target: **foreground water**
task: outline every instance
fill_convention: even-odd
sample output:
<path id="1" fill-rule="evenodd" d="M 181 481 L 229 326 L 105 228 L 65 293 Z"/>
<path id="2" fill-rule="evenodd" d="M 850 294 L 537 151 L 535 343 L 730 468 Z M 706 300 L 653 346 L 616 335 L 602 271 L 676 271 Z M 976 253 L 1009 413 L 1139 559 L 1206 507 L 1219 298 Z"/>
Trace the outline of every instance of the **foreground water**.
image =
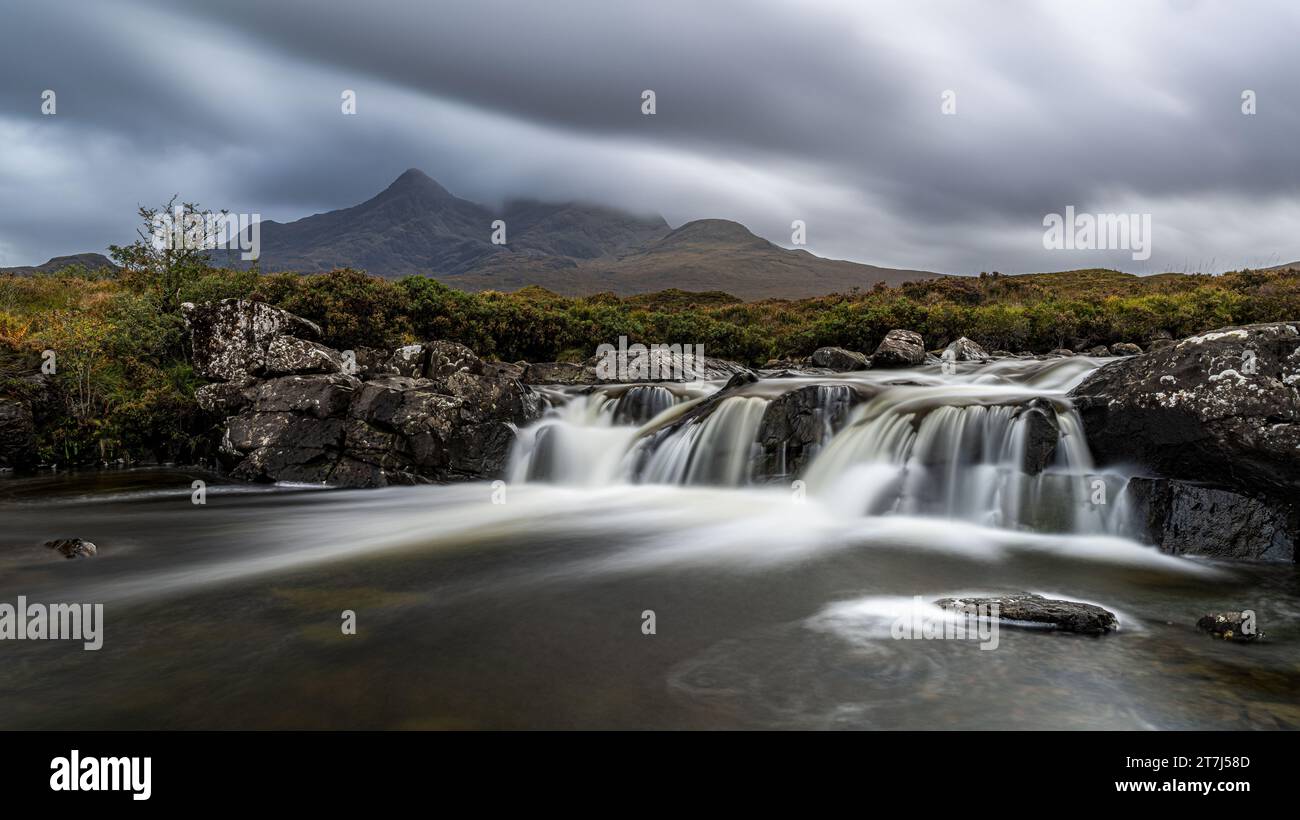
<path id="1" fill-rule="evenodd" d="M 70 641 L 0 641 L 0 728 L 1300 728 L 1300 577 L 1292 566 L 1219 564 L 1169 557 L 1123 536 L 1121 516 L 1068 514 L 1031 528 L 1035 508 L 1082 509 L 1073 493 L 1090 468 L 1076 442 L 1062 442 L 1057 463 L 1043 478 L 1028 478 L 1005 466 L 1019 456 L 1012 415 L 997 409 L 1033 396 L 1055 398 L 1080 374 L 1032 371 L 1007 380 L 917 373 L 848 414 L 812 462 L 806 493 L 748 477 L 742 457 L 764 395 L 745 396 L 708 429 L 670 429 L 652 445 L 635 412 L 620 418 L 608 395 L 557 396 L 553 417 L 523 435 L 510 485 L 471 484 L 358 491 L 228 485 L 200 472 L 148 470 L 0 479 L 0 601 L 104 603 L 105 645 L 97 652 Z M 970 640 L 891 640 L 889 626 L 923 600 L 962 594 L 1028 591 L 1102 604 L 1120 616 L 1120 632 L 1099 638 L 1004 628 L 991 652 Z M 1252 646 L 1213 641 L 1193 628 L 1203 611 L 1253 607 L 1268 639 Z M 709 390 L 640 396 L 635 403 L 654 429 Z M 96 558 L 66 562 L 40 544 L 51 537 L 88 537 L 102 548 Z M 885 434 L 894 415 L 937 397 L 942 414 L 915 418 L 911 443 Z M 556 427 L 546 463 L 537 460 L 538 430 Z M 191 504 L 192 479 L 211 481 L 205 506 Z M 357 613 L 357 635 L 342 635 L 342 611 Z M 1071 435 L 1068 406 L 1061 405 L 1062 437 Z M 643 634 L 645 612 L 654 612 L 655 634 Z"/>

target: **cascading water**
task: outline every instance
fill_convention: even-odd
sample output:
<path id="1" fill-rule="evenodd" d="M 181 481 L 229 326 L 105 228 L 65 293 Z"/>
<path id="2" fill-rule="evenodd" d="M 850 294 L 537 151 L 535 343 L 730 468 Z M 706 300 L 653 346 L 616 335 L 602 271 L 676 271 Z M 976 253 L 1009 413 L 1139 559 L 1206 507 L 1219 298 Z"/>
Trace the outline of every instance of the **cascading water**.
<path id="1" fill-rule="evenodd" d="M 1079 359 L 1001 361 L 944 374 L 938 366 L 905 371 L 866 371 L 836 376 L 769 379 L 732 388 L 725 396 L 709 400 L 722 384 L 608 386 L 552 395 L 555 406 L 547 418 L 521 433 L 511 471 L 515 480 L 587 486 L 627 483 L 736 487 L 802 480 L 802 490 L 835 511 L 850 516 L 897 514 L 955 519 L 996 527 L 1070 533 L 1118 533 L 1127 527 L 1122 476 L 1095 474 L 1080 422 L 1065 393 L 1097 365 L 1096 361 Z M 790 438 L 796 438 L 802 457 L 790 460 Z"/>

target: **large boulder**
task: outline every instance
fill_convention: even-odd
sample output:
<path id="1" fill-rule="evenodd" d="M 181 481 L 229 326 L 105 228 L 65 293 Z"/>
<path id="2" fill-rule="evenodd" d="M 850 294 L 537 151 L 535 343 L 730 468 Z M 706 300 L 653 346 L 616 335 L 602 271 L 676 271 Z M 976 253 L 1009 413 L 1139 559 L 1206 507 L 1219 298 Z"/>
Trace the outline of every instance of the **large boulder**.
<path id="1" fill-rule="evenodd" d="M 926 356 L 923 337 L 916 332 L 899 329 L 888 332 L 870 359 L 873 368 L 898 368 L 919 366 L 925 362 Z"/>
<path id="2" fill-rule="evenodd" d="M 1261 494 L 1283 499 L 1294 498 L 1300 490 L 1300 332 L 1296 323 L 1274 323 L 1222 329 L 1188 338 L 1165 348 L 1109 363 L 1093 373 L 1072 391 L 1094 457 L 1102 464 L 1136 462 L 1161 477 L 1210 482 L 1247 494 Z"/>
<path id="3" fill-rule="evenodd" d="M 1177 555 L 1197 555 L 1223 559 L 1292 562 L 1296 557 L 1297 522 L 1295 509 L 1269 501 L 1216 487 L 1175 480 L 1134 477 L 1125 491 L 1132 506 L 1134 521 L 1144 539 L 1166 552 Z"/>
<path id="4" fill-rule="evenodd" d="M 262 375 L 267 372 L 268 350 L 273 342 L 285 336 L 308 341 L 317 341 L 322 333 L 317 325 L 288 312 L 263 303 L 237 299 L 227 299 L 203 304 L 186 303 L 182 305 L 182 312 L 191 334 L 195 372 L 206 378 L 227 381 Z"/>
<path id="5" fill-rule="evenodd" d="M 811 357 L 811 361 L 814 366 L 825 368 L 834 371 L 849 371 L 864 370 L 871 367 L 871 360 L 864 354 L 838 347 L 823 347 L 815 350 Z"/>

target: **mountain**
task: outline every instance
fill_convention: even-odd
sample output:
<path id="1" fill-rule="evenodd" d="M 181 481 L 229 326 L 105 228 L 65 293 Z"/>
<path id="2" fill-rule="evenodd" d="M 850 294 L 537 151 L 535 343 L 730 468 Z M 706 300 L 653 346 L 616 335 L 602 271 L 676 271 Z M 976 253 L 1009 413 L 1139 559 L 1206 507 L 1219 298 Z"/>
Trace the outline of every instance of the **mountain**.
<path id="1" fill-rule="evenodd" d="M 40 265 L 0 268 L 0 273 L 8 273 L 22 275 L 32 275 L 40 273 L 50 273 L 72 265 L 80 265 L 91 271 L 95 271 L 104 268 L 116 269 L 116 265 L 103 255 L 98 253 L 89 252 L 73 255 L 55 257 Z"/>
<path id="2" fill-rule="evenodd" d="M 937 276 L 930 272 L 892 269 L 821 258 L 807 251 L 785 249 L 753 234 L 740 223 L 718 219 L 695 220 L 672 230 L 662 217 L 637 215 L 598 205 L 514 200 L 495 210 L 455 196 L 418 169 L 407 170 L 379 195 L 358 205 L 285 223 L 261 222 L 261 270 L 312 272 L 347 266 L 390 278 L 421 273 L 467 291 L 512 290 L 535 284 L 568 296 L 609 290 L 622 295 L 666 290 L 725 291 L 745 299 L 805 297 Z M 492 244 L 492 224 L 500 218 L 506 225 L 506 245 Z"/>

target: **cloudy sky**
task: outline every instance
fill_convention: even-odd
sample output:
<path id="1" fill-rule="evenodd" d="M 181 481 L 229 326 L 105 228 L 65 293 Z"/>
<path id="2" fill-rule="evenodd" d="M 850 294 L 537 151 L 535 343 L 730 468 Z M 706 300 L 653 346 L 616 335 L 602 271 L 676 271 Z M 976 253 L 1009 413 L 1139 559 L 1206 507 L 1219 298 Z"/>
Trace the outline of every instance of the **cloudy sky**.
<path id="1" fill-rule="evenodd" d="M 182 198 L 284 221 L 357 203 L 380 191 L 407 167 L 419 167 L 460 196 L 491 204 L 516 196 L 589 200 L 662 215 L 673 225 L 701 217 L 731 218 L 788 247 L 792 220 L 806 221 L 809 249 L 824 256 L 946 272 L 1019 272 L 1105 265 L 1139 273 L 1271 265 L 1300 259 L 1300 73 L 1294 65 L 1300 3 L 1175 0 L 1092 2 L 787 0 L 610 2 L 606 0 L 306 0 L 195 2 L 176 0 L 5 0 L 0 67 L 0 266 L 27 264 L 132 239 L 137 205 Z M 1080 212 L 1151 214 L 1153 254 L 1141 262 L 1128 250 L 1044 250 L 1043 219 L 1069 206 Z M 342 90 L 357 92 L 357 115 L 341 114 Z M 640 113 L 644 89 L 657 93 L 655 116 Z M 57 93 L 54 116 L 40 111 L 45 89 Z M 1241 111 L 1246 89 L 1255 92 L 1256 114 Z M 942 111 L 946 91 L 955 92 L 956 114 Z"/>

